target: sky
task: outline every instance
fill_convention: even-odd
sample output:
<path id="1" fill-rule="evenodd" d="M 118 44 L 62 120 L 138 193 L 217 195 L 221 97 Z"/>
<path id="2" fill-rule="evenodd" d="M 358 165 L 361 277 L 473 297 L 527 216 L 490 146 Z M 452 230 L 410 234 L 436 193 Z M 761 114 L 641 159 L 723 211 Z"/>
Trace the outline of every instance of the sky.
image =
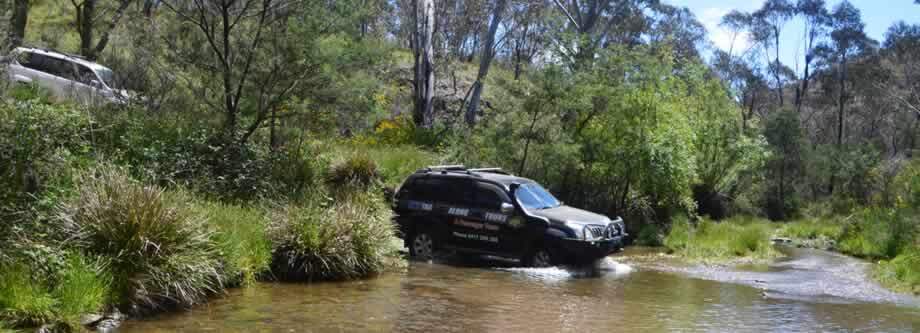
<path id="1" fill-rule="evenodd" d="M 688 7 L 708 30 L 710 39 L 715 47 L 728 51 L 732 44 L 731 32 L 718 26 L 722 16 L 735 9 L 747 12 L 752 12 L 760 8 L 765 1 L 761 0 L 664 0 L 662 1 L 678 7 Z M 861 12 L 868 36 L 880 42 L 884 40 L 885 33 L 892 24 L 902 20 L 910 24 L 920 24 L 920 5 L 914 4 L 914 0 L 850 0 Z M 782 32 L 780 42 L 780 58 L 783 63 L 799 72 L 804 55 L 803 50 L 804 31 L 802 23 L 797 19 L 786 24 Z M 734 53 L 747 48 L 748 44 L 745 36 L 739 36 L 734 43 Z M 843 0 L 827 0 L 829 11 Z"/>

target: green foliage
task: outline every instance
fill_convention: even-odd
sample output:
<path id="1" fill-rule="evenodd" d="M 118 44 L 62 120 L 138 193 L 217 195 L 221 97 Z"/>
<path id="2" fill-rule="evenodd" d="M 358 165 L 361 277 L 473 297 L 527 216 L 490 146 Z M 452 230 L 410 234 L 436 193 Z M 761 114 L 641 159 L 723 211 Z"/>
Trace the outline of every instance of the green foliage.
<path id="1" fill-rule="evenodd" d="M 790 238 L 801 239 L 817 239 L 821 238 L 831 240 L 837 240 L 843 235 L 844 229 L 843 221 L 839 221 L 835 219 L 818 218 L 809 219 L 786 223 L 779 227 L 777 231 L 777 235 Z"/>
<path id="2" fill-rule="evenodd" d="M 884 208 L 867 208 L 852 217 L 852 221 L 845 228 L 838 243 L 839 249 L 845 253 L 861 257 L 881 259 L 896 257 L 900 252 L 913 245 L 919 230 L 915 215 L 910 214 L 907 210 Z"/>
<path id="3" fill-rule="evenodd" d="M 400 184 L 410 174 L 422 168 L 436 163 L 437 159 L 435 154 L 410 145 L 401 145 L 403 146 L 368 148 L 367 151 L 368 157 L 375 162 L 378 167 L 379 176 L 385 186 L 394 188 Z"/>
<path id="4" fill-rule="evenodd" d="M 268 223 L 265 212 L 257 208 L 203 201 L 193 203 L 192 209 L 206 219 L 209 227 L 214 230 L 213 238 L 219 250 L 220 257 L 224 264 L 222 273 L 226 285 L 250 284 L 256 281 L 257 277 L 268 270 L 271 258 L 272 245 L 267 234 Z"/>
<path id="5" fill-rule="evenodd" d="M 920 248 L 914 247 L 902 253 L 890 260 L 880 262 L 874 272 L 875 277 L 884 285 L 903 292 L 911 292 L 914 294 L 920 294 Z"/>
<path id="6" fill-rule="evenodd" d="M 79 327 L 80 316 L 102 310 L 108 298 L 110 278 L 101 264 L 77 254 L 68 255 L 67 263 L 57 271 L 50 275 L 35 269 L 24 259 L 0 263 L 0 320 L 7 321 L 15 327 L 33 327 L 45 324 L 63 325 L 70 328 Z"/>
<path id="7" fill-rule="evenodd" d="M 670 250 L 689 259 L 710 262 L 715 262 L 740 258 L 767 259 L 779 256 L 773 248 L 770 239 L 773 230 L 768 221 L 734 218 L 721 222 L 715 222 L 704 219 L 695 227 L 691 226 L 685 219 L 676 219 L 664 243 Z"/>
<path id="8" fill-rule="evenodd" d="M 79 255 L 71 255 L 68 259 L 67 266 L 57 277 L 57 284 L 53 289 L 51 294 L 58 301 L 57 312 L 61 320 L 75 327 L 80 325 L 81 315 L 100 312 L 108 302 L 110 295 L 111 276 L 109 276 L 104 264 Z"/>
<path id="9" fill-rule="evenodd" d="M 364 188 L 373 184 L 379 177 L 377 169 L 377 164 L 369 157 L 366 154 L 358 153 L 347 157 L 346 156 L 345 160 L 333 165 L 328 175 L 327 180 L 331 187 L 335 188 L 339 188 L 351 186 L 358 186 Z"/>
<path id="10" fill-rule="evenodd" d="M 174 306 L 189 306 L 202 302 L 206 296 L 223 288 L 220 272 L 221 264 L 218 251 L 202 221 L 183 208 L 182 204 L 159 188 L 138 183 L 131 179 L 120 169 L 104 166 L 85 176 L 78 188 L 78 195 L 59 207 L 61 231 L 71 236 L 76 246 L 90 255 L 100 257 L 107 261 L 113 277 L 114 302 L 125 311 L 136 312 Z"/>
<path id="11" fill-rule="evenodd" d="M 32 271 L 27 264 L 6 262 L 0 264 L 0 319 L 10 323 L 15 326 L 38 326 L 53 319 L 55 302 L 47 287 L 34 279 Z"/>
<path id="12" fill-rule="evenodd" d="M 639 245 L 650 246 L 658 246 L 662 245 L 661 237 L 661 233 L 659 227 L 654 224 L 646 224 L 641 227 L 636 237 L 635 244 Z M 677 242 L 676 238 L 674 241 Z"/>
<path id="13" fill-rule="evenodd" d="M 803 133 L 798 113 L 791 110 L 781 110 L 768 119 L 763 130 L 772 152 L 772 157 L 767 163 L 767 184 L 764 204 L 766 215 L 772 220 L 783 220 L 795 216 L 800 208 L 799 192 L 795 186 L 801 170 L 801 150 Z"/>
<path id="14" fill-rule="evenodd" d="M 342 196 L 326 207 L 318 197 L 304 204 L 287 206 L 273 218 L 272 238 L 275 245 L 272 263 L 272 273 L 279 279 L 290 281 L 337 280 L 367 277 L 393 266 L 397 257 L 398 242 L 394 240 L 394 229 L 390 220 L 391 212 L 381 198 L 371 193 L 355 192 Z"/>
<path id="15" fill-rule="evenodd" d="M 86 156 L 91 150 L 92 123 L 89 117 L 81 110 L 66 105 L 51 105 L 32 100 L 7 104 L 0 103 L 0 218 L 9 218 L 13 215 L 33 214 L 46 210 L 49 203 L 64 195 L 72 181 L 73 169 L 84 163 L 80 156 Z"/>

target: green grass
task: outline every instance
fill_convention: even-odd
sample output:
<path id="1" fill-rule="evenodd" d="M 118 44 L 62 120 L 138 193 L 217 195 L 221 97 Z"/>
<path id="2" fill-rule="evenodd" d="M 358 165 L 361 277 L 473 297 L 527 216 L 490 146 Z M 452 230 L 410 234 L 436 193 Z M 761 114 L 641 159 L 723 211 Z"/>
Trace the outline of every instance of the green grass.
<path id="1" fill-rule="evenodd" d="M 399 262 L 395 245 L 393 225 L 390 220 L 391 212 L 379 196 L 366 192 L 345 193 L 341 193 L 331 205 L 324 205 L 322 200 L 313 200 L 305 204 L 291 205 L 276 213 L 273 219 L 273 241 L 275 245 L 272 263 L 272 272 L 275 277 L 288 281 L 340 280 L 367 277 L 386 270 Z"/>
<path id="2" fill-rule="evenodd" d="M 920 249 L 916 246 L 900 254 L 891 260 L 880 262 L 874 271 L 874 275 L 877 280 L 884 285 L 894 290 L 916 294 L 920 295 Z"/>
<path id="3" fill-rule="evenodd" d="M 839 239 L 844 230 L 844 226 L 843 222 L 833 219 L 821 219 L 814 218 L 810 219 L 797 221 L 782 224 L 777 230 L 776 234 L 779 236 L 797 239 L 812 239 L 825 238 L 833 240 Z"/>
<path id="4" fill-rule="evenodd" d="M 220 255 L 224 264 L 223 276 L 227 285 L 248 285 L 254 282 L 260 275 L 268 270 L 271 259 L 271 253 L 272 245 L 267 234 L 268 221 L 265 212 L 258 208 L 210 202 L 198 202 L 193 205 L 193 209 L 204 217 L 209 225 L 214 231 L 213 237 L 220 251 Z"/>
<path id="5" fill-rule="evenodd" d="M 110 294 L 111 278 L 103 265 L 98 262 L 79 255 L 71 255 L 68 259 L 67 265 L 58 278 L 59 282 L 52 292 L 52 296 L 58 301 L 57 312 L 60 319 L 74 327 L 78 327 L 82 315 L 90 313 L 99 313 L 109 301 Z"/>
<path id="6" fill-rule="evenodd" d="M 15 327 L 38 326 L 52 320 L 55 316 L 54 309 L 57 301 L 52 297 L 49 288 L 33 278 L 32 270 L 26 265 L 22 263 L 6 263 L 0 266 L 0 319 Z"/>
<path id="7" fill-rule="evenodd" d="M 437 163 L 437 158 L 435 154 L 410 145 L 403 145 L 392 147 L 378 147 L 367 151 L 368 156 L 377 164 L 380 175 L 383 182 L 386 186 L 394 188 L 400 185 L 405 178 L 419 169 Z"/>
<path id="8" fill-rule="evenodd" d="M 686 217 L 676 217 L 668 234 L 664 240 L 664 245 L 673 252 L 681 256 L 692 260 L 708 262 L 724 262 L 743 258 L 752 259 L 767 259 L 777 257 L 779 253 L 773 249 L 770 239 L 773 230 L 769 222 L 754 219 L 736 218 L 720 222 L 715 222 L 705 219 L 696 226 L 691 225 Z"/>
<path id="9" fill-rule="evenodd" d="M 5 324 L 0 327 L 34 327 L 47 324 L 68 328 L 79 327 L 79 319 L 83 314 L 100 312 L 108 300 L 110 278 L 99 263 L 79 255 L 69 255 L 65 266 L 59 271 L 50 276 L 35 270 L 28 264 L 22 261 L 11 262 L 0 265 L 0 318 Z"/>

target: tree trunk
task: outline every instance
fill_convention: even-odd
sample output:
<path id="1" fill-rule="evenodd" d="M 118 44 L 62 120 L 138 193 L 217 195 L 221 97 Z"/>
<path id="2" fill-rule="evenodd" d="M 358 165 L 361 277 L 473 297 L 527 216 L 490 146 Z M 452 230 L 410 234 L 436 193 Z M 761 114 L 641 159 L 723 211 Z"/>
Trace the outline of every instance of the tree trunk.
<path id="1" fill-rule="evenodd" d="M 434 16 L 434 7 L 433 0 L 413 0 L 415 28 L 414 35 L 415 74 L 414 91 L 415 106 L 413 117 L 415 124 L 426 128 L 431 126 L 433 107 L 432 102 L 435 86 L 435 80 L 433 64 L 433 47 L 432 43 Z"/>
<path id="2" fill-rule="evenodd" d="M 775 79 L 777 83 L 777 92 L 778 94 L 780 107 L 782 107 L 784 104 L 783 84 L 780 73 L 781 68 L 779 47 L 780 49 L 779 36 L 780 32 L 778 27 L 774 26 L 775 48 L 776 57 L 775 60 L 775 68 L 774 73 Z"/>
<path id="3" fill-rule="evenodd" d="M 809 85 L 810 77 L 810 69 L 811 55 L 807 55 L 805 61 L 804 76 L 802 82 L 801 89 L 797 92 L 796 99 L 796 109 L 798 113 L 801 113 L 801 109 L 803 104 L 803 101 L 807 93 Z"/>
<path id="4" fill-rule="evenodd" d="M 476 116 L 481 97 L 482 92 L 484 88 L 484 80 L 488 73 L 494 54 L 494 45 L 495 35 L 501 22 L 503 13 L 507 0 L 497 0 L 495 6 L 489 30 L 486 38 L 486 42 L 482 47 L 482 51 L 478 75 L 473 87 L 472 96 L 465 115 L 465 120 L 469 126 L 474 126 L 476 121 Z"/>
<path id="5" fill-rule="evenodd" d="M 79 32 L 80 42 L 80 51 L 82 55 L 88 58 L 94 58 L 92 45 L 93 37 L 93 29 L 95 14 L 95 6 L 96 0 L 84 0 L 82 4 L 76 8 L 76 15 L 77 27 Z"/>
<path id="6" fill-rule="evenodd" d="M 13 12 L 10 21 L 9 32 L 7 38 L 8 45 L 11 49 L 22 45 L 25 35 L 25 30 L 27 25 L 30 6 L 29 0 L 13 0 Z"/>
<path id="7" fill-rule="evenodd" d="M 841 148 L 843 141 L 844 121 L 844 117 L 846 94 L 847 65 L 846 63 L 847 59 L 845 54 L 842 56 L 841 67 L 841 73 L 839 83 L 838 112 L 837 145 L 838 149 Z"/>
<path id="8" fill-rule="evenodd" d="M 114 30 L 124 15 L 124 13 L 129 5 L 130 5 L 132 0 L 121 0 L 121 1 L 106 29 L 102 34 L 91 54 L 85 54 L 89 59 L 94 60 L 99 56 L 106 47 L 110 39 L 111 32 Z"/>

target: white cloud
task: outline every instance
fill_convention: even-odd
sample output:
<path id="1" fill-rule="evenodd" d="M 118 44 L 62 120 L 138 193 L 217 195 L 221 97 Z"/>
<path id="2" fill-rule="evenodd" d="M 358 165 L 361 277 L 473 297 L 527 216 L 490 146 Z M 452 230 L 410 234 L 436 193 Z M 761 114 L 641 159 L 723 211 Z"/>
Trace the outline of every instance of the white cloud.
<path id="1" fill-rule="evenodd" d="M 729 13 L 731 9 L 715 7 L 711 7 L 705 9 L 698 14 L 698 18 L 707 30 L 709 34 L 709 38 L 715 47 L 727 52 L 730 50 L 736 55 L 749 47 L 749 34 L 745 32 L 736 33 L 719 25 L 723 16 Z"/>

